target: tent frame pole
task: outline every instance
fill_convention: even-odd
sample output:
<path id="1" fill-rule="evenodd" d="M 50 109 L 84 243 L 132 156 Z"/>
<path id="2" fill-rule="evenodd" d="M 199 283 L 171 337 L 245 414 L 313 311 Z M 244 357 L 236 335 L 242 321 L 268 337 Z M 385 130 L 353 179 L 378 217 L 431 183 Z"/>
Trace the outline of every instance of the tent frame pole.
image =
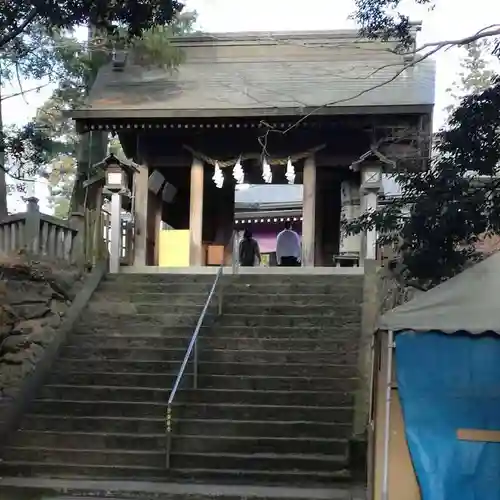
<path id="1" fill-rule="evenodd" d="M 392 381 L 393 351 L 395 347 L 394 338 L 394 332 L 391 330 L 388 331 L 388 337 L 386 370 L 386 387 L 385 410 L 384 441 L 383 470 L 382 493 L 382 500 L 389 500 L 389 493 L 388 489 L 389 485 L 389 458 L 390 436 L 390 416 L 392 393 Z"/>

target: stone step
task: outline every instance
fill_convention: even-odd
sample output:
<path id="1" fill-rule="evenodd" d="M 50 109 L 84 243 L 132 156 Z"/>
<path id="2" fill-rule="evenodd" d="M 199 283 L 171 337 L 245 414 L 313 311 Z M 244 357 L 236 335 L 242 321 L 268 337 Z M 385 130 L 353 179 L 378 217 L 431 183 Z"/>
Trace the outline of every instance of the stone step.
<path id="1" fill-rule="evenodd" d="M 351 339 L 357 339 L 360 334 L 360 323 L 358 322 L 338 326 L 334 328 L 329 325 L 316 327 L 272 326 L 261 326 L 233 325 L 229 326 L 222 324 L 210 326 L 208 322 L 200 330 L 200 338 L 215 336 L 236 338 L 258 338 L 265 339 L 269 338 L 284 339 L 324 339 L 328 340 Z M 166 336 L 179 337 L 184 336 L 190 340 L 196 325 L 187 326 L 140 325 L 127 323 L 122 325 L 116 324 L 112 325 L 102 322 L 92 326 L 81 323 L 75 327 L 72 339 L 79 335 L 105 335 L 110 337 L 123 336 L 147 337 L 152 336 Z"/>
<path id="2" fill-rule="evenodd" d="M 173 362 L 142 360 L 93 360 L 60 358 L 55 364 L 53 373 L 66 373 L 74 371 L 85 373 L 105 372 L 110 373 L 138 373 L 161 374 L 167 372 L 178 373 L 182 361 Z M 262 363 L 258 368 L 258 374 L 263 377 L 268 376 L 272 377 L 337 378 L 353 378 L 358 376 L 357 365 L 333 364 L 302 364 Z M 199 375 L 206 375 L 251 376 L 256 374 L 256 363 L 207 362 L 203 361 L 199 363 Z"/>
<path id="3" fill-rule="evenodd" d="M 326 472 L 343 469 L 346 465 L 346 457 L 331 455 L 256 453 L 250 454 L 228 453 L 208 453 L 178 452 L 172 451 L 171 462 L 173 468 L 182 469 L 203 469 L 210 463 L 210 468 L 216 470 L 258 470 L 281 471 Z M 70 462 L 74 464 L 89 465 L 107 465 L 117 467 L 125 466 L 130 467 L 165 468 L 165 448 L 151 451 L 143 450 L 115 449 L 96 450 L 92 449 L 58 448 L 45 448 L 41 446 L 22 447 L 18 446 L 6 446 L 4 450 L 4 462 L 37 462 L 60 463 Z"/>
<path id="4" fill-rule="evenodd" d="M 250 498 L 257 500 L 359 500 L 366 499 L 364 488 L 339 485 L 335 487 L 315 486 L 311 485 L 307 487 L 273 486 L 250 486 L 246 484 L 215 484 L 183 482 L 149 482 L 128 480 L 120 481 L 107 480 L 95 481 L 83 479 L 64 479 L 24 478 L 7 477 L 0 479 L 0 486 L 8 499 L 28 500 L 41 497 L 36 494 L 43 495 L 43 500 L 79 500 L 105 497 L 114 500 L 136 499 L 175 500 L 212 500 L 216 498 L 220 500 L 246 500 Z"/>
<path id="5" fill-rule="evenodd" d="M 279 351 L 265 350 L 247 350 L 239 349 L 235 350 L 219 349 L 199 349 L 198 354 L 199 362 L 247 363 L 302 364 L 344 364 L 355 365 L 358 357 L 355 345 L 351 345 L 349 350 L 331 352 L 322 350 L 308 351 L 293 351 L 283 350 Z M 66 359 L 81 359 L 90 361 L 99 360 L 163 361 L 165 362 L 182 361 L 186 353 L 186 349 L 134 348 L 110 348 L 69 346 L 62 349 L 61 356 Z"/>
<path id="6" fill-rule="evenodd" d="M 353 392 L 357 390 L 359 382 L 358 378 L 318 378 L 267 376 L 251 375 L 247 376 L 215 375 L 208 375 L 198 374 L 198 387 L 202 389 L 256 390 L 311 391 L 328 391 Z M 57 372 L 50 375 L 48 382 L 52 384 L 87 385 L 95 385 L 103 381 L 108 385 L 122 387 L 172 388 L 178 372 L 164 373 L 145 373 L 81 372 L 71 371 L 69 372 Z M 191 373 L 186 373 L 183 388 L 192 387 L 192 377 Z"/>
<path id="7" fill-rule="evenodd" d="M 241 421 L 229 420 L 206 420 L 184 419 L 177 424 L 177 430 L 185 436 L 190 435 L 198 435 L 202 427 L 206 436 L 230 435 L 234 436 L 258 438 L 266 437 L 285 438 L 347 439 L 351 437 L 352 431 L 352 422 L 347 424 L 326 422 L 294 421 L 279 421 L 245 420 Z M 36 431 L 52 431 L 86 433 L 90 432 L 105 433 L 140 434 L 160 434 L 165 432 L 165 418 L 145 418 L 113 417 L 71 416 L 32 414 L 27 414 L 22 418 L 21 429 Z"/>
<path id="8" fill-rule="evenodd" d="M 234 284 L 241 283 L 259 283 L 264 284 L 268 283 L 315 284 L 335 284 L 338 286 L 360 286 L 363 282 L 364 278 L 363 274 L 352 275 L 335 273 L 329 274 L 278 274 L 271 273 L 267 274 L 226 274 L 222 276 L 221 282 Z M 152 274 L 129 274 L 107 275 L 103 283 L 115 283 L 120 285 L 131 283 L 137 284 L 142 283 L 213 283 L 215 279 L 215 274 L 192 274 L 170 273 L 156 273 Z"/>
<path id="9" fill-rule="evenodd" d="M 174 411 L 179 413 L 180 419 L 253 420 L 295 421 L 302 420 L 319 422 L 344 423 L 351 422 L 353 410 L 348 407 L 289 406 L 277 405 L 257 405 L 251 406 L 236 404 L 179 403 Z M 160 418 L 165 416 L 166 407 L 164 403 L 145 402 L 77 400 L 37 399 L 32 403 L 30 412 L 44 415 L 89 416 L 117 417 L 126 416 L 131 418 L 144 416 Z"/>
<path id="10" fill-rule="evenodd" d="M 320 340 L 307 338 L 261 338 L 255 337 L 245 338 L 223 337 L 219 336 L 217 331 L 205 332 L 198 337 L 198 347 L 200 351 L 217 349 L 238 350 L 264 350 L 279 351 L 283 350 L 300 351 L 308 351 L 323 350 L 331 352 L 344 352 L 358 349 L 356 339 L 343 338 L 325 339 Z M 98 347 L 102 349 L 139 348 L 162 349 L 168 348 L 173 349 L 187 349 L 193 332 L 189 331 L 187 335 L 177 337 L 166 335 L 137 336 L 133 335 L 84 335 L 76 336 L 71 339 L 71 347 L 87 348 Z"/>
<path id="11" fill-rule="evenodd" d="M 157 273 L 151 274 L 146 273 L 142 274 L 107 274 L 103 282 L 104 283 L 111 283 L 119 285 L 123 285 L 131 283 L 135 284 L 144 282 L 147 283 L 197 283 L 213 284 L 215 278 L 215 274 L 175 273 Z"/>
<path id="12" fill-rule="evenodd" d="M 295 470 L 283 471 L 260 469 L 251 470 L 239 469 L 229 469 L 225 470 L 209 468 L 205 467 L 201 468 L 172 468 L 166 472 L 165 467 L 120 466 L 112 465 L 96 465 L 73 463 L 68 461 L 54 462 L 16 461 L 11 460 L 3 463 L 2 468 L 5 476 L 33 476 L 57 478 L 72 478 L 79 479 L 86 477 L 96 480 L 111 478 L 117 480 L 128 480 L 132 477 L 137 481 L 151 481 L 158 482 L 173 479 L 191 482 L 209 481 L 211 485 L 216 481 L 224 481 L 233 484 L 241 483 L 250 484 L 299 484 L 304 486 L 308 485 L 352 483 L 351 475 L 345 467 L 339 470 L 321 471 L 299 471 Z"/>
<path id="13" fill-rule="evenodd" d="M 253 390 L 203 389 L 192 390 L 186 388 L 176 393 L 176 403 L 187 402 L 213 404 L 224 404 L 222 403 L 249 405 L 280 405 L 287 406 L 302 405 L 334 407 L 346 406 L 351 407 L 353 403 L 353 394 L 341 392 L 320 391 L 310 392 L 272 391 L 268 390 L 258 391 Z M 39 399 L 65 400 L 69 399 L 89 401 L 121 401 L 166 403 L 170 394 L 170 388 L 160 389 L 154 389 L 143 387 L 128 387 L 96 385 L 92 386 L 58 385 L 45 385 L 39 393 Z"/>
<path id="14" fill-rule="evenodd" d="M 323 327 L 328 327 L 331 329 L 348 326 L 352 327 L 356 326 L 360 327 L 361 314 L 357 309 L 352 309 L 347 312 L 327 316 L 323 315 L 305 315 L 289 314 L 285 315 L 263 314 L 249 314 L 251 313 L 231 314 L 226 313 L 219 318 L 214 326 L 216 329 L 221 323 L 225 326 L 248 326 L 267 327 L 272 326 L 276 327 L 285 326 L 298 328 Z"/>
<path id="15" fill-rule="evenodd" d="M 235 453 L 187 453 L 173 451 L 171 458 L 172 468 L 187 469 L 193 468 L 197 469 L 208 468 L 215 470 L 267 470 L 271 472 L 301 471 L 306 472 L 328 472 L 345 469 L 348 460 L 342 455 L 336 456 L 331 454 L 327 455 L 262 453 L 245 454 Z"/>
<path id="16" fill-rule="evenodd" d="M 252 301 L 246 304 L 241 303 L 233 304 L 230 297 L 224 303 L 222 321 L 226 315 L 239 314 L 243 314 L 247 316 L 264 315 L 306 316 L 318 316 L 339 317 L 347 320 L 360 318 L 361 314 L 361 305 L 344 305 L 340 300 L 333 304 L 313 305 L 290 304 L 256 303 Z M 121 309 L 119 312 L 126 316 L 136 314 L 145 314 L 149 315 L 162 314 L 177 314 L 200 315 L 202 310 L 201 306 L 171 305 L 167 303 L 163 304 L 141 304 L 139 303 L 131 304 L 123 302 L 121 307 L 117 307 L 115 302 L 113 306 L 110 304 L 103 304 L 99 306 L 99 312 L 114 311 Z M 210 307 L 210 311 L 214 314 L 215 308 L 218 301 L 214 300 Z M 91 305 L 89 310 L 93 310 Z"/>
<path id="17" fill-rule="evenodd" d="M 242 282 L 223 285 L 225 295 L 246 293 L 245 294 L 269 295 L 308 294 L 329 294 L 336 296 L 350 295 L 362 298 L 362 285 L 345 285 L 334 281 L 330 282 L 318 282 L 302 283 L 296 282 L 284 283 L 272 280 L 266 283 L 249 283 Z M 212 283 L 202 284 L 183 282 L 159 282 L 143 281 L 145 282 L 101 283 L 96 293 L 102 292 L 125 293 L 164 293 L 172 295 L 191 293 L 201 293 L 207 296 L 212 287 Z M 220 286 L 215 290 L 220 290 Z"/>
<path id="18" fill-rule="evenodd" d="M 226 326 L 287 327 L 299 327 L 303 328 L 318 327 L 328 327 L 332 329 L 348 326 L 360 326 L 361 314 L 354 309 L 349 313 L 327 316 L 310 315 L 304 316 L 297 315 L 249 314 L 224 314 L 213 327 L 217 328 L 222 324 Z M 119 330 L 149 329 L 155 326 L 165 327 L 182 326 L 190 326 L 195 327 L 198 318 L 183 315 L 169 314 L 148 314 L 134 313 L 117 315 L 110 313 L 101 313 L 94 315 L 85 316 L 78 327 L 102 328 L 105 324 L 108 328 Z M 205 317 L 205 324 L 210 325 L 217 319 L 217 315 L 208 313 Z"/>
<path id="19" fill-rule="evenodd" d="M 177 433 L 172 435 L 172 449 L 174 453 L 237 453 L 247 455 L 259 453 L 307 454 L 345 455 L 347 451 L 348 439 L 317 438 L 273 437 L 246 437 L 227 433 L 223 435 L 184 435 Z M 16 433 L 14 438 L 7 446 L 14 444 L 17 447 L 31 447 L 53 449 L 86 449 L 100 451 L 119 449 L 139 451 L 164 451 L 166 444 L 165 432 L 154 434 L 128 434 L 112 432 L 108 433 L 63 431 L 28 431 L 24 430 Z M 182 428 L 182 424 L 176 427 Z"/>
<path id="20" fill-rule="evenodd" d="M 284 305 L 291 304 L 314 305 L 331 305 L 341 301 L 344 306 L 351 305 L 359 305 L 362 299 L 357 290 L 350 290 L 336 289 L 329 293 L 306 293 L 300 292 L 286 294 L 282 293 L 271 294 L 266 286 L 265 295 L 240 287 L 225 287 L 224 292 L 224 303 L 233 305 L 242 304 L 277 304 Z M 97 291 L 92 298 L 92 302 L 118 302 L 148 304 L 157 304 L 174 303 L 196 305 L 204 305 L 207 299 L 208 293 L 179 293 L 175 294 L 154 292 L 125 292 L 118 290 L 111 291 Z"/>
<path id="21" fill-rule="evenodd" d="M 208 283 L 176 282 L 157 282 L 145 281 L 141 282 L 127 281 L 120 283 L 105 281 L 100 283 L 95 293 L 105 295 L 109 293 L 115 295 L 120 294 L 155 293 L 166 294 L 173 297 L 178 295 L 189 294 L 201 294 L 207 297 L 212 287 L 212 282 Z"/>
<path id="22" fill-rule="evenodd" d="M 112 312 L 101 312 L 97 314 L 86 315 L 84 312 L 82 319 L 79 323 L 79 328 L 93 329 L 102 327 L 119 330 L 139 330 L 141 329 L 146 330 L 154 326 L 170 327 L 190 327 L 194 329 L 198 320 L 199 315 L 189 315 L 161 313 L 149 314 L 141 314 L 132 312 L 116 314 Z M 215 314 L 207 313 L 205 317 L 205 324 L 212 324 L 216 318 Z"/>
<path id="23" fill-rule="evenodd" d="M 110 360 L 151 361 L 164 362 L 168 363 L 174 361 L 181 362 L 185 356 L 186 348 L 174 349 L 123 348 L 111 348 L 111 349 L 96 347 L 92 348 L 72 346 L 66 346 L 61 351 L 61 357 L 65 359 L 75 359 L 92 361 L 99 360 Z"/>
<path id="24" fill-rule="evenodd" d="M 188 316 L 197 320 L 203 309 L 204 303 L 199 305 L 186 303 L 179 303 L 176 301 L 170 301 L 166 295 L 164 303 L 143 304 L 137 303 L 131 303 L 124 301 L 119 302 L 97 301 L 90 302 L 85 310 L 84 314 L 98 315 L 103 314 L 107 316 L 111 315 L 119 317 L 124 316 L 125 318 L 135 314 L 164 314 L 182 316 Z M 215 315 L 217 308 L 217 302 L 214 300 L 210 305 L 207 311 Z"/>

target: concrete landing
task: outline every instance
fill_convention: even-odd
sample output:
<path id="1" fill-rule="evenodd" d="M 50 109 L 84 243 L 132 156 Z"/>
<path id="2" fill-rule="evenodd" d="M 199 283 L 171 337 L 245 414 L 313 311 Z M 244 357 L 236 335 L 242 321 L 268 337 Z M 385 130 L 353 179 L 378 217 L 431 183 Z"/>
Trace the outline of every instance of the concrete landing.
<path id="1" fill-rule="evenodd" d="M 366 500 L 366 493 L 363 488 L 309 488 L 266 486 L 165 483 L 157 483 L 130 481 L 108 481 L 30 478 L 6 478 L 0 478 L 0 500 L 80 500 L 92 498 L 105 498 L 109 500 L 146 500 L 191 499 L 196 500 L 207 499 L 236 499 L 297 500 Z"/>

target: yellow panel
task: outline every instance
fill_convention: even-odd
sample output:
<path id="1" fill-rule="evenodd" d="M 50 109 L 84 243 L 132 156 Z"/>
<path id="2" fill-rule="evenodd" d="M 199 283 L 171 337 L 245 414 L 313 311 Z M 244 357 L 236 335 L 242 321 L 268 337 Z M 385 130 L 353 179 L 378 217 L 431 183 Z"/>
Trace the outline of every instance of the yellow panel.
<path id="1" fill-rule="evenodd" d="M 161 230 L 159 236 L 159 248 L 158 263 L 160 267 L 189 267 L 190 263 L 190 230 Z"/>

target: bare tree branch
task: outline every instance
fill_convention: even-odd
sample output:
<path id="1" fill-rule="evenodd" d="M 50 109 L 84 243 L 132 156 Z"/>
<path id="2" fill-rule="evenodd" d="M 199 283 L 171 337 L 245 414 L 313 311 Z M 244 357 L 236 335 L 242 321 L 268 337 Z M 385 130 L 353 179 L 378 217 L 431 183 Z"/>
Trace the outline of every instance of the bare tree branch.
<path id="1" fill-rule="evenodd" d="M 38 91 L 48 86 L 51 83 L 44 83 L 46 84 L 39 85 L 35 87 L 24 90 L 21 89 L 19 92 L 17 92 L 0 97 L 0 101 L 4 101 L 8 99 L 16 97 L 27 94 L 27 93 L 34 92 Z"/>
<path id="2" fill-rule="evenodd" d="M 483 28 L 472 35 L 459 39 L 455 39 L 426 43 L 415 49 L 413 59 L 408 63 L 402 66 L 400 62 L 391 63 L 381 66 L 372 72 L 365 76 L 357 79 L 368 79 L 383 70 L 392 67 L 400 67 L 393 76 L 368 88 L 358 92 L 348 97 L 328 102 L 316 107 L 308 113 L 300 118 L 286 129 L 282 130 L 276 129 L 266 122 L 262 120 L 261 124 L 267 127 L 266 133 L 258 138 L 259 142 L 264 150 L 263 154 L 266 154 L 267 140 L 269 133 L 273 132 L 285 135 L 315 114 L 325 108 L 353 100 L 384 86 L 396 80 L 406 70 L 417 65 L 445 48 L 453 46 L 461 46 L 466 45 L 483 38 L 487 38 L 500 35 L 500 24 L 493 24 Z M 417 53 L 427 50 L 423 55 Z"/>
<path id="3" fill-rule="evenodd" d="M 461 46 L 470 44 L 480 39 L 485 38 L 496 36 L 500 35 L 500 24 L 493 24 L 478 31 L 474 34 L 460 39 L 454 39 L 435 42 L 431 42 L 424 44 L 416 49 L 415 52 L 419 52 L 428 48 L 436 47 L 443 48 L 449 46 Z"/>

